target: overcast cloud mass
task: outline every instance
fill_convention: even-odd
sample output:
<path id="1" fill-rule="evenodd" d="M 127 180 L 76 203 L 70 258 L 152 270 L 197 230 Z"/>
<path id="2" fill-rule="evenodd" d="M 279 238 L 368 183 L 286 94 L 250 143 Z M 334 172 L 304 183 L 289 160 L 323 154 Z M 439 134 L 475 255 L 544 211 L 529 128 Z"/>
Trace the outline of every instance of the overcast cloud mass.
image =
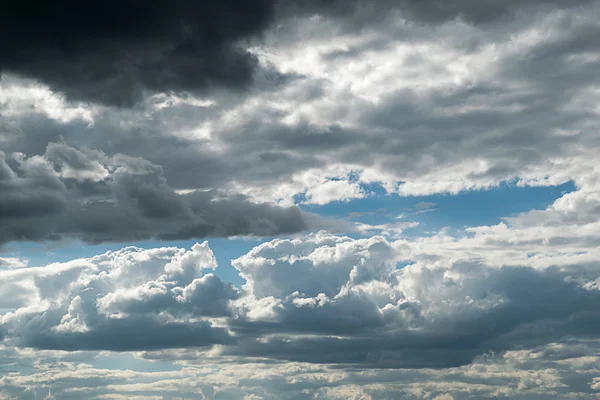
<path id="1" fill-rule="evenodd" d="M 513 0 L 341 0 L 167 1 L 10 3 L 0 13 L 0 388 L 0 399 L 432 399 L 600 399 L 600 46 L 599 1 Z M 515 192 L 530 198 L 560 187 L 569 189 L 524 207 Z M 471 193 L 491 193 L 499 199 L 484 205 L 472 203 Z M 450 198 L 473 213 L 460 214 L 447 205 Z M 383 200 L 411 207 L 379 207 Z"/>

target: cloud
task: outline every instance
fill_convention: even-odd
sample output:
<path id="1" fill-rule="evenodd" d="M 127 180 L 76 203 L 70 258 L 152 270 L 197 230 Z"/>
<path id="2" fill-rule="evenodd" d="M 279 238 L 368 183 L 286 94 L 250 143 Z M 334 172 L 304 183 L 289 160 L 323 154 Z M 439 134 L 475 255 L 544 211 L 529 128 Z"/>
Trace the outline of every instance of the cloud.
<path id="1" fill-rule="evenodd" d="M 231 263 L 246 281 L 240 292 L 198 268 L 217 268 L 207 244 L 194 246 L 190 252 L 172 249 L 140 250 L 126 249 L 103 258 L 127 259 L 131 269 L 114 266 L 109 267 L 135 277 L 135 286 L 120 275 L 120 284 L 94 295 L 95 281 L 81 280 L 82 273 L 100 261 L 81 260 L 44 269 L 22 268 L 3 270 L 2 296 L 15 311 L 6 317 L 11 338 L 17 334 L 26 345 L 45 348 L 126 350 L 139 348 L 127 342 L 111 347 L 117 331 L 145 325 L 160 337 L 141 345 L 150 348 L 199 345 L 186 337 L 182 318 L 220 319 L 219 328 L 191 332 L 200 343 L 225 345 L 218 350 L 225 355 L 259 357 L 278 360 L 391 368 L 446 368 L 469 364 L 473 358 L 490 351 L 503 352 L 572 339 L 595 339 L 600 333 L 596 328 L 599 279 L 597 211 L 597 191 L 591 182 L 576 191 L 565 194 L 544 210 L 533 210 L 506 219 L 496 226 L 472 226 L 459 236 L 450 236 L 445 230 L 430 236 L 409 239 L 392 235 L 356 239 L 323 232 L 263 243 Z M 130 159 L 117 168 L 143 172 L 152 165 Z M 74 292 L 67 291 L 66 282 L 82 282 Z M 45 310 L 62 296 L 59 307 Z M 27 332 L 47 332 L 29 338 Z M 154 265 L 142 261 L 149 256 Z M 224 335 L 211 336 L 216 330 Z M 93 335 L 105 336 L 106 342 Z M 136 277 L 142 269 L 146 275 Z"/>
<path id="2" fill-rule="evenodd" d="M 420 202 L 415 205 L 418 209 L 429 209 L 436 206 L 436 203 L 432 202 Z"/>
<path id="3" fill-rule="evenodd" d="M 0 270 L 5 269 L 13 269 L 26 267 L 28 263 L 28 260 L 20 258 L 10 257 L 0 257 Z"/>
<path id="4" fill-rule="evenodd" d="M 103 389 L 131 395 L 161 395 L 177 387 L 214 398 L 214 388 L 244 387 L 244 393 L 282 398 L 303 392 L 328 398 L 347 398 L 353 396 L 424 398 L 426 394 L 461 399 L 476 392 L 481 397 L 533 398 L 557 392 L 556 398 L 576 391 L 585 397 L 594 386 L 589 366 L 597 362 L 598 314 L 600 267 L 597 261 L 595 245 L 590 246 L 585 229 L 547 230 L 545 225 L 552 215 L 568 213 L 567 201 L 563 197 L 546 209 L 516 216 L 502 226 L 474 227 L 476 233 L 452 238 L 443 231 L 433 236 L 392 241 L 379 236 L 356 239 L 322 232 L 292 239 L 277 239 L 261 244 L 232 263 L 247 283 L 238 290 L 224 283 L 211 272 L 218 266 L 206 242 L 187 250 L 175 248 L 140 249 L 131 247 L 89 258 L 44 266 L 0 271 L 2 299 L 13 299 L 13 311 L 1 316 L 7 346 L 76 351 L 85 350 L 140 351 L 143 359 L 192 365 L 200 362 L 231 363 L 241 374 L 246 363 L 266 363 L 261 376 L 232 378 L 213 372 L 211 388 L 186 386 L 198 378 L 194 370 L 188 378 L 148 376 L 138 383 L 100 384 Z M 308 371 L 295 370 L 286 378 L 290 392 L 279 392 L 271 374 L 281 377 L 279 362 L 289 368 L 297 364 Z M 4 379 L 3 386 L 17 391 L 24 378 L 16 373 Z M 553 235 L 573 234 L 570 240 L 557 241 Z M 63 376 L 66 380 L 79 375 L 75 369 Z M 535 237 L 545 231 L 545 241 Z"/>
<path id="5" fill-rule="evenodd" d="M 287 92 L 303 99 L 301 105 L 289 99 L 289 107 L 271 106 L 288 126 L 272 125 L 280 132 L 311 123 L 326 133 L 327 142 L 336 146 L 312 150 L 320 161 L 352 167 L 359 183 L 380 182 L 387 190 L 405 195 L 427 195 L 437 193 L 458 193 L 464 190 L 484 189 L 523 178 L 522 182 L 558 184 L 577 177 L 576 172 L 565 170 L 564 159 L 590 160 L 591 155 L 583 147 L 592 145 L 594 135 L 583 126 L 597 119 L 596 111 L 579 109 L 594 92 L 587 88 L 596 81 L 590 72 L 595 68 L 594 56 L 585 56 L 595 52 L 586 39 L 594 30 L 593 23 L 578 9 L 561 9 L 548 2 L 538 9 L 538 19 L 534 22 L 513 3 L 505 10 L 510 14 L 515 13 L 506 24 L 487 24 L 475 26 L 449 18 L 435 28 L 401 23 L 402 17 L 389 11 L 389 25 L 384 20 L 376 27 L 368 25 L 358 34 L 341 30 L 338 21 L 325 19 L 279 28 L 273 35 L 271 43 L 279 49 L 269 60 L 286 72 L 294 71 L 311 78 L 289 84 Z M 310 35 L 312 44 L 291 42 L 294 35 Z M 293 152 L 295 147 L 275 137 L 272 144 Z M 431 2 L 414 2 L 414 7 L 444 8 Z M 556 76 L 562 76 L 561 90 L 549 90 Z M 314 84 L 320 89 L 319 96 L 306 99 L 297 93 L 315 93 Z M 446 8 L 465 6 L 477 6 L 470 2 L 454 2 Z M 548 60 L 555 60 L 562 66 L 558 69 L 547 69 Z M 575 137 L 562 135 L 558 131 L 581 132 Z M 577 28 L 566 33 L 563 23 Z M 466 43 L 464 37 L 480 38 Z M 536 2 L 522 2 L 532 7 Z M 344 53 L 344 58 L 330 55 Z M 331 80 L 332 70 L 337 77 Z"/>
<path id="6" fill-rule="evenodd" d="M 488 267 L 471 254 L 461 255 L 445 249 L 445 258 L 431 259 L 431 255 L 414 255 L 418 261 L 399 270 L 395 264 L 403 259 L 401 248 L 406 245 L 417 249 L 422 245 L 402 240 L 391 243 L 382 238 L 354 240 L 320 234 L 303 240 L 279 240 L 261 245 L 233 263 L 247 282 L 245 287 L 252 296 L 242 301 L 247 317 L 235 321 L 231 327 L 249 335 L 247 343 L 231 349 L 232 355 L 241 350 L 240 354 L 306 362 L 357 364 L 384 367 L 447 367 L 468 364 L 476 355 L 491 351 L 505 351 L 521 346 L 534 346 L 571 337 L 596 337 L 599 333 L 594 326 L 598 316 L 594 306 L 599 300 L 597 290 L 590 290 L 598 276 L 597 263 L 565 265 L 558 269 L 549 264 L 543 269 L 507 265 L 501 268 Z M 267 333 L 269 339 L 253 340 Z M 560 304 L 555 300 L 560 292 Z"/>
<path id="7" fill-rule="evenodd" d="M 42 332 L 38 334 L 23 338 L 22 345 L 45 349 L 82 350 L 109 350 L 120 351 L 145 350 L 155 348 L 197 346 L 231 343 L 232 339 L 222 329 L 214 328 L 208 323 L 197 323 L 193 325 L 181 323 L 157 323 L 146 318 L 133 318 L 128 320 L 115 320 L 99 326 L 88 332 L 70 332 L 60 333 Z M 32 329 L 39 328 L 33 325 Z"/>
<path id="8" fill-rule="evenodd" d="M 189 251 L 172 248 L 145 250 L 129 248 L 95 257 L 39 268 L 23 268 L 2 270 L 2 307 L 15 309 L 2 317 L 9 338 L 22 346 L 53 349 L 82 350 L 107 349 L 119 351 L 203 346 L 223 344 L 222 354 L 308 362 L 400 368 L 448 368 L 467 364 L 480 354 L 541 346 L 569 338 L 590 339 L 597 338 L 598 268 L 594 246 L 589 249 L 585 231 L 575 230 L 581 238 L 558 242 L 553 238 L 535 239 L 541 225 L 522 228 L 516 223 L 510 226 L 473 228 L 478 234 L 456 239 L 443 234 L 411 240 L 401 239 L 392 242 L 382 237 L 357 239 L 320 233 L 294 239 L 279 239 L 262 244 L 232 263 L 246 281 L 240 292 L 203 270 L 217 267 L 207 243 L 195 246 Z M 557 213 L 553 205 L 546 212 Z M 504 236 L 518 239 L 506 242 Z"/>
<path id="9" fill-rule="evenodd" d="M 2 376 L 1 381 L 4 395 L 27 399 L 48 394 L 48 388 L 55 397 L 73 398 L 84 396 L 88 398 L 164 398 L 169 399 L 181 397 L 237 399 L 242 398 L 285 399 L 312 398 L 346 399 L 350 398 L 365 399 L 403 398 L 410 399 L 429 399 L 433 398 L 463 400 L 475 396 L 483 398 L 501 397 L 514 400 L 553 398 L 561 399 L 594 397 L 594 377 L 598 370 L 598 344 L 594 342 L 571 342 L 563 345 L 553 344 L 528 350 L 509 352 L 502 355 L 488 354 L 475 360 L 472 365 L 441 370 L 374 370 L 354 369 L 340 370 L 328 365 L 318 365 L 303 363 L 270 363 L 240 358 L 219 359 L 203 354 L 194 359 L 182 360 L 183 364 L 166 364 L 166 359 L 154 358 L 152 363 L 141 363 L 143 367 L 170 366 L 169 370 L 154 371 L 119 368 L 109 369 L 94 367 L 91 363 L 109 361 L 112 355 L 92 355 L 68 357 L 63 354 L 49 354 L 1 349 L 3 360 L 12 361 L 18 356 L 23 364 L 38 366 L 34 374 L 22 374 L 12 371 Z"/>
<path id="10" fill-rule="evenodd" d="M 232 262 L 246 282 L 238 289 L 217 278 L 215 257 L 205 243 L 186 250 L 168 247 L 146 250 L 131 247 L 85 259 L 33 268 L 14 256 L 0 258 L 0 397 L 39 398 L 51 391 L 62 398 L 338 398 L 342 399 L 591 398 L 598 389 L 599 249 L 598 87 L 597 3 L 588 1 L 573 3 L 550 0 L 500 1 L 348 1 L 204 4 L 151 2 L 140 12 L 130 5 L 105 3 L 84 14 L 78 4 L 50 8 L 11 5 L 0 21 L 10 33 L 0 40 L 0 49 L 11 57 L 0 58 L 0 242 L 75 239 L 96 243 L 155 238 L 165 240 L 244 235 L 271 236 L 304 233 L 297 237 L 272 239 Z M 506 217 L 498 224 L 408 238 L 402 234 L 416 222 L 380 222 L 355 226 L 306 213 L 298 208 L 369 197 L 380 186 L 388 195 L 415 196 L 488 189 L 497 186 L 547 186 L 572 182 L 574 189 L 546 208 Z M 131 369 L 118 369 L 130 352 L 137 352 Z M 431 211 L 436 205 L 420 202 L 415 213 Z M 321 228 L 355 236 L 316 232 Z"/>
<path id="11" fill-rule="evenodd" d="M 13 306 L 15 310 L 2 315 L 2 324 L 18 346 L 75 351 L 80 350 L 112 350 L 117 351 L 146 350 L 158 348 L 191 347 L 234 343 L 226 328 L 213 325 L 212 319 L 231 315 L 230 302 L 238 297 L 238 292 L 229 284 L 224 283 L 212 273 L 204 274 L 204 270 L 217 268 L 213 255 L 206 243 L 194 245 L 190 251 L 176 248 L 162 248 L 147 250 L 131 247 L 86 259 L 42 267 L 3 271 L 0 292 L 3 300 L 14 299 L 12 304 L 3 304 L 2 308 Z M 17 295 L 26 288 L 28 296 Z"/>
<path id="12" fill-rule="evenodd" d="M 143 159 L 130 157 L 120 154 L 110 157 L 101 152 L 88 149 L 78 150 L 63 143 L 49 143 L 44 155 L 28 157 L 19 153 L 13 153 L 12 158 L 0 151 L 0 183 L 4 194 L 0 200 L 0 242 L 19 240 L 58 240 L 64 238 L 75 238 L 90 242 L 140 240 L 145 238 L 184 239 L 218 236 L 286 234 L 301 231 L 309 227 L 307 220 L 319 220 L 295 207 L 281 207 L 271 204 L 257 204 L 242 196 L 227 197 L 213 191 L 178 194 L 165 180 L 162 168 Z"/>
<path id="13" fill-rule="evenodd" d="M 60 134 L 71 147 L 89 146 L 111 156 L 119 153 L 142 158 L 162 167 L 169 183 L 175 190 L 218 189 L 246 195 L 258 201 L 282 201 L 289 205 L 299 198 L 318 204 L 366 196 L 364 185 L 379 183 L 392 194 L 419 195 L 489 188 L 506 181 L 527 184 L 558 184 L 579 178 L 576 162 L 592 164 L 597 142 L 592 128 L 597 118 L 594 110 L 585 105 L 594 103 L 594 48 L 587 38 L 594 36 L 594 4 L 584 3 L 574 8 L 558 2 L 492 2 L 505 11 L 490 11 L 468 1 L 447 5 L 448 18 L 436 18 L 435 29 L 428 24 L 401 24 L 404 15 L 389 11 L 388 19 L 366 26 L 361 32 L 341 30 L 343 19 L 323 15 L 320 19 L 297 17 L 265 30 L 264 41 L 248 50 L 260 54 L 260 64 L 281 76 L 295 76 L 276 85 L 257 83 L 266 87 L 241 94 L 217 92 L 204 99 L 181 93 L 173 97 L 150 97 L 130 111 L 87 107 L 59 99 L 49 90 L 5 75 L 7 122 L 27 134 L 13 136 L 3 145 L 4 151 L 40 155 Z M 487 12 L 505 19 L 503 23 L 471 24 L 454 18 L 454 8 Z M 443 12 L 445 7 L 430 2 L 405 2 L 404 7 Z M 537 13 L 526 13 L 522 7 L 533 7 Z"/>
<path id="14" fill-rule="evenodd" d="M 282 17 L 277 22 L 284 23 L 288 17 L 318 13 L 348 19 L 347 24 L 372 25 L 388 8 L 400 9 L 405 18 L 437 23 L 459 18 L 475 23 L 488 23 L 525 6 L 542 6 L 565 7 L 558 1 L 489 2 L 484 6 L 474 1 L 460 1 L 442 5 L 435 2 L 404 1 L 400 2 L 378 1 L 366 7 L 363 1 L 313 1 L 307 2 L 285 1 L 277 7 L 277 2 L 270 0 L 257 1 L 250 4 L 238 1 L 215 4 L 199 4 L 183 2 L 176 7 L 162 0 L 156 0 L 149 3 L 142 9 L 133 4 L 105 2 L 90 9 L 75 3 L 64 3 L 57 7 L 42 7 L 27 3 L 12 5 L 6 10 L 0 23 L 6 27 L 6 34 L 0 45 L 3 53 L 13 55 L 0 60 L 0 71 L 13 73 L 41 80 L 57 91 L 65 93 L 68 98 L 120 106 L 131 106 L 141 100 L 147 93 L 176 91 L 196 92 L 221 86 L 232 88 L 243 87 L 251 82 L 257 63 L 256 57 L 245 49 L 240 42 L 259 36 L 276 21 L 276 14 Z"/>
<path id="15" fill-rule="evenodd" d="M 268 0 L 249 3 L 241 1 L 229 1 L 217 4 L 182 2 L 175 7 L 169 2 L 156 0 L 139 7 L 132 3 L 104 2 L 89 8 L 75 2 L 63 3 L 55 7 L 38 6 L 26 2 L 9 6 L 0 21 L 6 28 L 6 35 L 0 42 L 1 53 L 14 55 L 0 59 L 0 72 L 12 72 L 25 76 L 39 79 L 58 91 L 65 93 L 69 99 L 97 102 L 119 106 L 130 106 L 142 99 L 147 92 L 196 91 L 222 86 L 238 89 L 251 82 L 257 59 L 239 46 L 239 41 L 259 34 L 273 20 L 274 2 Z"/>

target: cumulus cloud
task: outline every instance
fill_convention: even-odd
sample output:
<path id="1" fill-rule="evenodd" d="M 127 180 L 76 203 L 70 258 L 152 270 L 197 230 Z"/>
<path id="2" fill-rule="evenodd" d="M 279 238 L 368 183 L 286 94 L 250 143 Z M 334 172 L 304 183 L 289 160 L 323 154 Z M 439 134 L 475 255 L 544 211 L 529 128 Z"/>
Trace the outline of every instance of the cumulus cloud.
<path id="1" fill-rule="evenodd" d="M 72 379 L 98 395 L 166 395 L 177 387 L 212 398 L 216 387 L 225 392 L 245 381 L 242 392 L 232 391 L 232 397 L 248 394 L 281 399 L 303 393 L 329 398 L 354 396 L 424 398 L 451 396 L 459 400 L 475 393 L 483 397 L 498 396 L 513 398 L 588 396 L 596 388 L 591 367 L 597 364 L 598 313 L 600 265 L 597 261 L 597 230 L 588 227 L 590 219 L 569 219 L 563 229 L 551 230 L 551 223 L 570 216 L 573 193 L 567 193 L 546 209 L 517 215 L 496 226 L 473 227 L 458 238 L 443 231 L 433 236 L 391 240 L 384 237 L 357 238 L 320 233 L 265 242 L 231 263 L 247 282 L 238 290 L 224 283 L 210 272 L 218 267 L 207 243 L 193 245 L 192 249 L 162 248 L 147 250 L 128 248 L 90 258 L 42 267 L 7 269 L 0 272 L 2 298 L 12 310 L 1 317 L 5 345 L 46 349 L 140 351 L 141 359 L 192 364 L 208 358 L 226 372 L 230 362 L 239 374 L 247 364 L 266 362 L 263 375 L 252 378 L 216 374 L 210 387 L 186 386 L 207 372 L 185 371 L 193 376 L 145 376 L 140 383 L 103 383 L 100 390 L 77 380 L 81 368 L 89 374 L 116 374 L 83 366 L 64 373 L 65 383 Z M 24 384 L 38 385 L 15 372 L 3 381 L 3 386 L 18 394 Z M 279 364 L 293 370 L 285 380 L 289 391 L 280 393 L 276 382 L 284 373 L 276 369 Z"/>
<path id="2" fill-rule="evenodd" d="M 232 263 L 246 282 L 239 291 L 202 270 L 217 267 L 207 243 L 195 245 L 189 252 L 171 247 L 148 250 L 129 248 L 91 258 L 37 268 L 25 268 L 2 271 L 2 290 L 15 309 L 2 318 L 10 336 L 22 346 L 75 350 L 105 349 L 132 350 L 222 344 L 221 354 L 310 362 L 399 368 L 454 367 L 467 364 L 477 355 L 540 346 L 570 338 L 591 339 L 598 337 L 599 268 L 594 248 L 569 254 L 571 243 L 565 243 L 563 248 L 530 240 L 514 244 L 501 242 L 502 233 L 489 226 L 489 233 L 456 239 L 443 234 L 411 240 L 390 241 L 383 237 L 357 239 L 320 233 L 294 239 L 278 239 L 262 244 Z M 524 234 L 517 225 L 505 228 L 517 236 Z M 530 256 L 529 246 L 539 248 L 537 256 Z M 526 247 L 513 253 L 512 246 Z M 514 253 L 525 255 L 514 259 Z"/>
<path id="3" fill-rule="evenodd" d="M 230 302 L 239 296 L 238 291 L 229 284 L 224 283 L 212 273 L 205 273 L 206 269 L 213 270 L 217 266 L 212 252 L 206 243 L 194 245 L 190 251 L 176 248 L 162 248 L 147 250 L 131 247 L 114 252 L 110 252 L 88 259 L 83 259 L 41 267 L 2 271 L 1 290 L 3 303 L 0 308 L 14 307 L 2 316 L 2 325 L 18 346 L 68 350 L 146 350 L 156 348 L 190 347 L 232 343 L 233 339 L 225 327 L 215 325 L 213 320 L 231 315 Z"/>
<path id="4" fill-rule="evenodd" d="M 521 266 L 507 258 L 501 268 L 485 264 L 483 248 L 475 256 L 466 245 L 471 239 L 465 239 L 463 251 L 444 248 L 444 243 L 433 237 L 430 252 L 423 242 L 398 241 L 390 242 L 381 237 L 357 240 L 320 234 L 301 240 L 279 240 L 261 245 L 233 263 L 247 282 L 245 287 L 252 296 L 245 301 L 246 318 L 234 321 L 234 326 L 253 335 L 271 334 L 267 340 L 249 339 L 243 351 L 246 355 L 273 357 L 295 361 L 332 362 L 392 367 L 445 367 L 465 364 L 478 354 L 490 351 L 505 351 L 521 346 L 532 346 L 571 337 L 596 337 L 599 333 L 595 327 L 599 316 L 594 308 L 599 300 L 595 284 L 598 274 L 598 262 L 572 259 L 570 265 L 553 266 L 553 260 L 546 259 L 544 267 Z M 410 265 L 399 269 L 398 262 L 408 260 Z"/>

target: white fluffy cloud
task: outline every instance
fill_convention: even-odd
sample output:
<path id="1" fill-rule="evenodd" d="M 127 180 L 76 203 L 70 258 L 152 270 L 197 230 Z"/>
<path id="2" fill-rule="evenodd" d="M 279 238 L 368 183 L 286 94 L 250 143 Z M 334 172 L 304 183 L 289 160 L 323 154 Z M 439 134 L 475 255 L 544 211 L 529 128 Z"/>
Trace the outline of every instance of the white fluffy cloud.
<path id="1" fill-rule="evenodd" d="M 204 242 L 187 251 L 176 248 L 162 248 L 147 250 L 131 247 L 115 252 L 110 252 L 88 259 L 82 259 L 41 267 L 2 271 L 0 287 L 4 308 L 15 308 L 2 316 L 2 324 L 16 345 L 72 350 L 85 349 L 101 349 L 124 350 L 173 347 L 202 346 L 232 341 L 226 328 L 216 326 L 212 319 L 231 315 L 229 302 L 238 297 L 238 291 L 229 284 L 224 283 L 212 273 L 205 273 L 217 267 L 212 252 Z"/>
<path id="2" fill-rule="evenodd" d="M 595 247 L 573 249 L 573 245 L 555 246 L 556 237 L 542 241 L 529 234 L 537 232 L 531 227 L 526 231 L 504 225 L 499 227 L 476 228 L 486 232 L 472 237 L 454 238 L 443 234 L 411 240 L 402 239 L 392 242 L 380 237 L 358 240 L 319 233 L 302 240 L 277 240 L 263 244 L 232 263 L 247 281 L 246 287 L 249 297 L 240 300 L 246 311 L 232 324 L 238 330 L 271 335 L 266 340 L 249 339 L 241 342 L 244 354 L 302 361 L 353 363 L 384 366 L 459 365 L 486 351 L 502 351 L 572 337 L 596 337 L 598 314 L 594 307 L 600 299 L 597 281 L 600 276 Z M 521 242 L 504 241 L 507 236 L 522 236 Z"/>

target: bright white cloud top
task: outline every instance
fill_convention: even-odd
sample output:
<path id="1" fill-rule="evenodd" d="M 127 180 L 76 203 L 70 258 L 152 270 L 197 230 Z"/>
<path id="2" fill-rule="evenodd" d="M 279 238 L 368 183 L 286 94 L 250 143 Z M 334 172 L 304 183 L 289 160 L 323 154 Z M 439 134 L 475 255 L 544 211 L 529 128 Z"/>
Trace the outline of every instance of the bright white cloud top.
<path id="1" fill-rule="evenodd" d="M 27 51 L 15 52 L 18 45 L 0 38 L 0 51 L 16 54 L 10 59 L 0 56 L 0 399 L 179 399 L 407 399 L 454 400 L 474 398 L 541 399 L 590 399 L 600 396 L 600 117 L 598 108 L 600 59 L 598 1 L 565 2 L 546 0 L 506 1 L 284 1 L 230 2 L 217 8 L 185 1 L 180 11 L 160 0 L 153 0 L 143 15 L 130 4 L 97 6 L 96 13 L 112 25 L 111 32 L 89 22 L 66 25 L 60 19 L 82 12 L 76 5 L 40 26 L 26 9 L 11 8 L 13 19 L 0 18 Z M 487 193 L 500 199 L 485 205 L 474 203 L 472 193 Z M 122 24 L 136 17 L 139 32 Z"/>

